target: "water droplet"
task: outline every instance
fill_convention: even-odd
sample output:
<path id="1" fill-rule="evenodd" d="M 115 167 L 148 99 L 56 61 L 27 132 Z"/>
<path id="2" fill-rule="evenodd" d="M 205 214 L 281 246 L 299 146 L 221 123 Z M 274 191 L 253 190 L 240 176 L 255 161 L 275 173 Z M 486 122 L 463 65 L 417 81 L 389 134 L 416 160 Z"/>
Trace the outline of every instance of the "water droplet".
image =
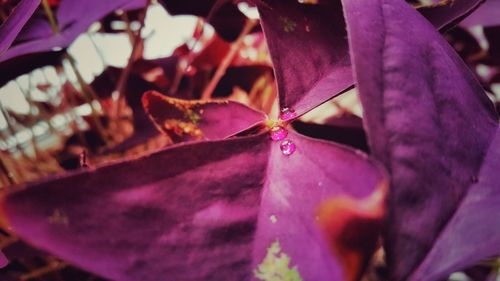
<path id="1" fill-rule="evenodd" d="M 280 119 L 284 121 L 287 121 L 292 119 L 296 117 L 296 114 L 294 110 L 289 108 L 283 108 L 281 111 L 280 115 Z"/>
<path id="2" fill-rule="evenodd" d="M 284 139 L 285 139 L 288 134 L 287 130 L 284 128 L 280 126 L 275 126 L 271 128 L 271 133 L 270 131 L 271 137 L 271 139 L 275 141 L 280 141 Z"/>
<path id="3" fill-rule="evenodd" d="M 280 145 L 280 148 L 283 154 L 288 156 L 289 155 L 293 154 L 296 150 L 296 146 L 292 141 L 288 140 L 284 140 Z"/>
<path id="4" fill-rule="evenodd" d="M 323 184 L 324 183 L 320 181 L 319 183 L 318 181 L 318 186 L 322 186 Z"/>
<path id="5" fill-rule="evenodd" d="M 269 218 L 270 220 L 273 224 L 277 222 L 277 217 L 275 215 L 271 215 Z"/>

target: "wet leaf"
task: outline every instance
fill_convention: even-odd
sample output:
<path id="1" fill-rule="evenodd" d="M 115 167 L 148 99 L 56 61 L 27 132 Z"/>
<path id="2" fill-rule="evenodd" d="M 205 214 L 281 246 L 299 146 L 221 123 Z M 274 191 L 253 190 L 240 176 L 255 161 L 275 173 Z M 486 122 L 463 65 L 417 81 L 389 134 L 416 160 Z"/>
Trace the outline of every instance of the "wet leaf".
<path id="1" fill-rule="evenodd" d="M 358 152 L 326 142 L 313 140 L 290 131 L 289 139 L 297 144 L 297 151 L 289 156 L 282 155 L 278 143 L 273 143 L 267 133 L 218 141 L 202 142 L 178 145 L 135 160 L 126 161 L 35 183 L 7 196 L 4 208 L 15 232 L 35 245 L 59 256 L 78 266 L 113 280 L 157 280 L 161 276 L 177 280 L 249 280 L 266 256 L 271 245 L 279 240 L 281 252 L 290 258 L 289 266 L 296 269 L 304 280 L 340 280 L 342 273 L 338 259 L 331 255 L 316 220 L 317 205 L 326 199 L 343 196 L 361 200 L 369 196 L 385 179 L 377 165 Z"/>
<path id="2" fill-rule="evenodd" d="M 348 49 L 347 37 L 343 15 L 340 1 L 321 1 L 314 5 L 301 4 L 300 1 L 263 1 L 257 1 L 261 22 L 266 37 L 275 71 L 281 108 L 294 108 L 298 116 L 312 109 L 318 105 L 350 88 L 354 83 Z M 441 6 L 421 11 L 437 28 L 446 28 L 455 23 L 466 14 L 478 7 L 480 0 L 455 0 L 452 5 Z M 367 26 L 368 30 L 375 27 Z"/>

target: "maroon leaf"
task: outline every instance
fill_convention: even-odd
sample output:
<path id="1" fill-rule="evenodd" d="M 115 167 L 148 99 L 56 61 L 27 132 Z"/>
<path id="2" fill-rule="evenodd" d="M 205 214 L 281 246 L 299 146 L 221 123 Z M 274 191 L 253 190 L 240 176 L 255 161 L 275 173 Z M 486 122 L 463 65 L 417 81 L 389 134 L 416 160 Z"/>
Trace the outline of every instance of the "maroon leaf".
<path id="1" fill-rule="evenodd" d="M 264 258 L 269 247 L 278 242 L 284 254 L 291 258 L 290 266 L 295 266 L 304 280 L 321 280 L 340 277 L 342 273 L 337 259 L 329 254 L 329 250 L 315 219 L 317 205 L 325 199 L 340 196 L 361 199 L 371 195 L 385 179 L 378 167 L 358 152 L 326 142 L 313 140 L 290 131 L 288 138 L 297 145 L 297 151 L 288 157 L 281 153 L 279 143 L 273 143 L 267 133 L 225 140 L 177 145 L 136 160 L 127 161 L 39 182 L 8 195 L 3 205 L 15 232 L 39 247 L 57 255 L 76 265 L 113 280 L 158 280 L 159 276 L 174 280 L 248 280 L 252 278 L 253 270 Z M 258 269 L 265 275 L 265 267 Z"/>
<path id="2" fill-rule="evenodd" d="M 392 176 L 392 188 L 389 197 L 389 214 L 385 240 L 388 260 L 393 280 L 441 280 L 453 271 L 461 269 L 500 252 L 500 236 L 497 231 L 500 226 L 500 198 L 497 193 L 500 181 L 498 177 L 499 157 L 498 117 L 483 90 L 462 60 L 428 22 L 403 1 L 394 0 L 361 1 L 343 0 L 356 79 L 364 110 L 364 121 L 373 155 L 384 163 Z"/>
<path id="3" fill-rule="evenodd" d="M 190 140 L 214 140 L 227 138 L 244 130 L 255 126 L 262 123 L 266 117 L 264 114 L 253 110 L 239 103 L 228 101 L 190 101 L 171 98 L 150 90 L 143 95 L 143 104 L 146 111 L 157 128 L 168 136 L 175 142 Z"/>

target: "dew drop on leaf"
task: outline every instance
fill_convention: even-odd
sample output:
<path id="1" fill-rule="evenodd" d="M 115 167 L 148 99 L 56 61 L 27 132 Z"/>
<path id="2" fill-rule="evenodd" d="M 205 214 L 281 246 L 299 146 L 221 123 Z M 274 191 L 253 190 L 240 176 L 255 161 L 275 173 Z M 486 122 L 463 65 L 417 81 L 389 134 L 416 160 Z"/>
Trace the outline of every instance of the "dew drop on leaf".
<path id="1" fill-rule="evenodd" d="M 293 154 L 296 150 L 296 146 L 292 141 L 288 140 L 284 140 L 280 145 L 280 148 L 283 154 L 288 156 L 289 155 Z"/>
<path id="2" fill-rule="evenodd" d="M 281 126 L 275 126 L 271 128 L 271 139 L 275 141 L 280 141 L 285 139 L 288 134 L 287 130 Z"/>
<path id="3" fill-rule="evenodd" d="M 277 222 L 277 218 L 276 215 L 270 215 L 269 220 L 270 218 L 271 223 L 273 223 L 273 224 Z"/>
<path id="4" fill-rule="evenodd" d="M 281 111 L 280 115 L 280 119 L 284 121 L 287 121 L 292 119 L 296 117 L 296 114 L 294 110 L 289 108 L 283 108 Z"/>

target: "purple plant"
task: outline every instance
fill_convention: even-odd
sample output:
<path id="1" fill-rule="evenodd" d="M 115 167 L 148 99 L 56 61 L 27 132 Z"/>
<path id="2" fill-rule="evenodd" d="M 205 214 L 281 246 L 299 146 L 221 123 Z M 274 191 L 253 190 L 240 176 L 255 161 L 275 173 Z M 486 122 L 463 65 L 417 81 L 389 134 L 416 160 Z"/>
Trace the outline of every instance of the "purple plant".
<path id="1" fill-rule="evenodd" d="M 472 73 L 436 29 L 449 27 L 477 8 L 481 1 L 454 1 L 453 5 L 440 5 L 422 8 L 419 12 L 402 0 L 348 0 L 305 3 L 277 1 L 255 1 L 272 58 L 279 94 L 280 116 L 276 120 L 236 102 L 178 100 L 150 90 L 142 97 L 144 108 L 157 128 L 177 144 L 145 156 L 53 177 L 21 187 L 6 196 L 3 203 L 5 214 L 16 234 L 40 248 L 101 276 L 115 280 L 359 280 L 373 253 L 381 230 L 390 280 L 442 280 L 455 271 L 462 270 L 500 254 L 500 205 L 498 169 L 500 165 L 500 150 L 497 112 Z M 358 90 L 363 107 L 363 120 L 371 155 L 331 142 L 312 139 L 293 131 L 291 122 L 353 86 Z M 217 5 L 221 1 L 206 1 L 207 6 Z"/>

